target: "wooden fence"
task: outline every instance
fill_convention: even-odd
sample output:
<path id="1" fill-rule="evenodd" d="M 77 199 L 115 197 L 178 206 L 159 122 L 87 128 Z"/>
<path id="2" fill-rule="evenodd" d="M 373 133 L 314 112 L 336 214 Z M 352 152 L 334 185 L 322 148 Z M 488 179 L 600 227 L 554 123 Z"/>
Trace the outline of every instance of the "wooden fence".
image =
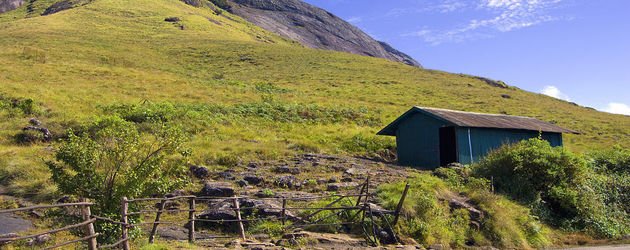
<path id="1" fill-rule="evenodd" d="M 0 244 L 6 244 L 21 240 L 30 239 L 49 234 L 53 234 L 74 229 L 84 227 L 84 237 L 74 240 L 63 242 L 53 246 L 44 249 L 54 249 L 80 242 L 86 241 L 90 250 L 97 250 L 97 243 L 96 238 L 99 234 L 96 233 L 94 229 L 94 223 L 97 219 L 92 217 L 90 208 L 94 203 L 82 202 L 79 203 L 69 203 L 50 205 L 44 205 L 27 207 L 7 210 L 0 210 L 0 214 L 39 210 L 42 209 L 46 209 L 66 207 L 79 207 L 81 211 L 82 222 L 57 229 L 50 230 L 32 235 L 11 237 L 9 238 L 0 238 Z"/>
<path id="2" fill-rule="evenodd" d="M 76 203 L 34 207 L 0 211 L 0 213 L 6 213 L 51 207 L 72 206 L 82 206 L 84 222 L 35 235 L 26 236 L 8 239 L 0 239 L 0 242 L 32 238 L 40 235 L 47 234 L 84 226 L 86 230 L 86 237 L 51 247 L 55 248 L 82 241 L 88 241 L 89 250 L 97 249 L 120 248 L 126 250 L 130 250 L 130 242 L 129 229 L 144 225 L 150 225 L 151 229 L 148 239 L 149 243 L 154 243 L 160 224 L 177 224 L 181 225 L 182 221 L 174 222 L 161 221 L 163 213 L 175 214 L 184 213 L 188 215 L 187 219 L 188 241 L 193 244 L 197 239 L 195 232 L 197 222 L 225 223 L 234 223 L 241 239 L 246 240 L 247 236 L 244 224 L 250 222 L 275 220 L 271 218 L 243 219 L 242 210 L 251 210 L 251 207 L 240 208 L 241 199 L 264 200 L 274 200 L 281 204 L 280 216 L 274 219 L 280 221 L 283 225 L 287 225 L 288 213 L 299 212 L 304 212 L 305 215 L 296 219 L 295 224 L 286 227 L 291 228 L 300 228 L 318 226 L 328 226 L 351 225 L 360 226 L 368 243 L 374 245 L 378 244 L 378 229 L 376 217 L 380 217 L 381 228 L 386 228 L 393 238 L 397 239 L 393 227 L 397 223 L 404 201 L 409 189 L 409 184 L 405 188 L 395 211 L 380 210 L 375 212 L 370 202 L 373 195 L 370 191 L 370 183 L 369 179 L 357 188 L 358 193 L 325 195 L 302 197 L 283 197 L 261 198 L 237 197 L 214 197 L 182 196 L 158 198 L 145 198 L 129 199 L 125 197 L 121 199 L 121 213 L 120 220 L 90 215 L 90 203 Z M 231 201 L 236 218 L 219 220 L 201 219 L 196 216 L 198 202 L 211 202 L 213 201 Z M 93 223 L 98 220 L 121 226 L 121 232 L 120 240 L 112 244 L 97 246 L 96 239 L 98 235 L 94 231 Z M 143 202 L 159 202 L 158 209 L 130 211 L 129 205 Z M 133 216 L 146 215 L 155 213 L 155 218 L 152 222 L 130 223 L 129 217 Z M 313 207 L 296 205 L 291 207 L 290 203 L 301 204 L 311 201 L 319 201 L 331 198 L 332 201 L 322 207 Z M 166 209 L 167 202 L 187 201 L 188 209 Z M 343 213 L 349 215 L 346 222 L 325 223 L 325 220 L 333 216 L 338 216 Z M 322 211 L 335 211 L 326 217 L 316 218 Z M 231 238 L 231 236 L 217 236 L 211 238 Z M 391 223 L 386 215 L 393 216 Z M 345 199 L 346 205 L 341 204 Z"/>

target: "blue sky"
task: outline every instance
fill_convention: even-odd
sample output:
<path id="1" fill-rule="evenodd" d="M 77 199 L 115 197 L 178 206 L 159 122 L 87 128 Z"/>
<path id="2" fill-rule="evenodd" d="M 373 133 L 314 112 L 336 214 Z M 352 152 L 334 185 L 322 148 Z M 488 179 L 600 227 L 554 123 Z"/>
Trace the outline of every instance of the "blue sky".
<path id="1" fill-rule="evenodd" d="M 542 93 L 605 111 L 630 115 L 630 1 L 625 0 L 402 0 L 305 0 L 310 3 L 323 8 L 349 21 L 377 39 L 387 42 L 418 60 L 427 68 L 483 76 L 503 81 L 529 91 Z"/>

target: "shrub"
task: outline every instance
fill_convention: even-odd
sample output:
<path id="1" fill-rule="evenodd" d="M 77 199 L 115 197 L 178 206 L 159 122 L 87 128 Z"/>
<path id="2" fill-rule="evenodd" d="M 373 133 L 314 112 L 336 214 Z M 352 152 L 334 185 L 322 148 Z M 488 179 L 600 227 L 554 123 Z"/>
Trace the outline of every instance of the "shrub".
<path id="1" fill-rule="evenodd" d="M 0 108 L 9 111 L 10 116 L 36 115 L 41 113 L 40 107 L 36 104 L 34 100 L 29 98 L 21 98 L 11 97 L 7 95 L 0 93 Z"/>
<path id="2" fill-rule="evenodd" d="M 554 225 L 570 230 L 584 230 L 599 236 L 613 238 L 630 232 L 630 225 L 625 211 L 618 209 L 628 197 L 610 190 L 618 190 L 625 185 L 610 184 L 610 177 L 597 174 L 591 169 L 618 169 L 618 160 L 623 158 L 615 154 L 611 157 L 601 157 L 593 161 L 597 166 L 589 168 L 586 161 L 583 157 L 577 156 L 560 147 L 551 147 L 548 142 L 540 139 L 532 139 L 512 145 L 505 146 L 491 153 L 484 159 L 474 166 L 474 175 L 487 178 L 494 178 L 496 190 L 532 207 L 534 212 L 544 220 Z"/>
<path id="3" fill-rule="evenodd" d="M 222 9 L 227 11 L 231 11 L 231 6 L 228 2 L 227 0 L 210 0 L 214 5 Z"/>
<path id="4" fill-rule="evenodd" d="M 391 161 L 395 160 L 395 152 L 396 148 L 395 141 L 390 138 L 385 138 L 380 136 L 357 134 L 350 138 L 343 141 L 342 144 L 342 148 L 348 152 L 353 153 L 359 153 L 365 155 L 369 157 L 373 157 L 380 158 L 384 160 Z"/>
<path id="5" fill-rule="evenodd" d="M 106 117 L 89 124 L 82 132 L 74 133 L 70 131 L 67 139 L 61 143 L 55 155 L 55 160 L 46 163 L 52 172 L 52 179 L 63 193 L 93 200 L 95 213 L 102 215 L 118 214 L 121 197 L 138 197 L 164 194 L 184 185 L 186 176 L 185 157 L 189 154 L 182 148 L 186 137 L 178 127 L 161 124 L 155 124 L 150 132 L 142 132 L 132 123 L 116 117 Z M 103 240 L 112 240 L 117 227 L 102 223 L 97 225 L 104 233 Z"/>
<path id="6" fill-rule="evenodd" d="M 491 245 L 502 248 L 520 248 L 543 247 L 549 245 L 548 231 L 531 215 L 528 209 L 518 205 L 498 195 L 490 193 L 485 186 L 477 184 L 478 178 L 462 175 L 456 170 L 442 169 L 437 175 L 447 178 L 446 182 L 432 175 L 426 174 L 413 175 L 408 181 L 410 185 L 410 190 L 403 206 L 401 217 L 397 227 L 401 235 L 411 237 L 423 245 L 440 244 L 449 245 L 453 248 L 462 248 L 466 246 L 486 246 Z M 471 201 L 484 215 L 478 228 L 471 226 L 473 220 L 466 209 L 454 209 L 449 206 L 449 200 L 456 196 L 455 190 L 465 190 Z M 399 182 L 382 185 L 378 188 L 377 193 L 380 202 L 388 209 L 395 209 L 405 185 Z"/>

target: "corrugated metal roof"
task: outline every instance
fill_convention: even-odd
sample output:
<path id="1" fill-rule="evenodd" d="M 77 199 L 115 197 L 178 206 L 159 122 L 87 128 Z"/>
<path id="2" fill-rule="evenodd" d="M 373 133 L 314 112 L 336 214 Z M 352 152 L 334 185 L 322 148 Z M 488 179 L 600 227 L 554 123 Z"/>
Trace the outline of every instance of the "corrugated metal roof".
<path id="1" fill-rule="evenodd" d="M 450 123 L 455 126 L 460 127 L 490 128 L 505 129 L 514 129 L 536 131 L 559 133 L 571 133 L 578 134 L 578 132 L 560 127 L 551 123 L 528 117 L 493 114 L 477 113 L 451 110 L 435 108 L 421 107 L 414 107 L 382 130 L 377 134 L 382 135 L 395 135 L 398 124 L 408 116 L 416 112 L 423 112 Z"/>

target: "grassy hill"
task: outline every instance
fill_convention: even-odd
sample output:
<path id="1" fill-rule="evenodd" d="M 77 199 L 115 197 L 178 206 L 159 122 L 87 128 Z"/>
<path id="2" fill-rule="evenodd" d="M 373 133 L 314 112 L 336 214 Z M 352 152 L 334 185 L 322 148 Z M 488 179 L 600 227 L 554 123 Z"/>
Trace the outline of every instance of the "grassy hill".
<path id="1" fill-rule="evenodd" d="M 0 91 L 5 104 L 0 112 L 0 182 L 16 195 L 48 194 L 55 190 L 49 184 L 48 171 L 41 161 L 52 156 L 47 143 L 24 145 L 16 142 L 16 137 L 27 124 L 30 117 L 36 117 L 56 135 L 62 135 L 66 129 L 104 114 L 113 113 L 161 115 L 183 123 L 194 135 L 190 146 L 194 149 L 193 160 L 201 164 L 213 165 L 258 158 L 273 159 L 303 151 L 339 154 L 369 154 L 394 143 L 392 139 L 373 136 L 377 131 L 413 105 L 418 105 L 472 111 L 531 116 L 582 132 L 582 135 L 567 135 L 565 141 L 567 148 L 580 152 L 615 145 L 630 146 L 630 117 L 604 113 L 513 87 L 505 88 L 492 86 L 475 77 L 412 67 L 385 60 L 335 52 L 309 49 L 265 31 L 227 12 L 217 13 L 208 7 L 196 8 L 175 0 L 95 0 L 89 4 L 47 16 L 39 16 L 52 1 L 41 0 L 0 16 Z M 10 99 L 31 98 L 35 104 L 34 112 L 17 112 Z M 179 22 L 165 22 L 167 17 L 179 17 Z"/>

